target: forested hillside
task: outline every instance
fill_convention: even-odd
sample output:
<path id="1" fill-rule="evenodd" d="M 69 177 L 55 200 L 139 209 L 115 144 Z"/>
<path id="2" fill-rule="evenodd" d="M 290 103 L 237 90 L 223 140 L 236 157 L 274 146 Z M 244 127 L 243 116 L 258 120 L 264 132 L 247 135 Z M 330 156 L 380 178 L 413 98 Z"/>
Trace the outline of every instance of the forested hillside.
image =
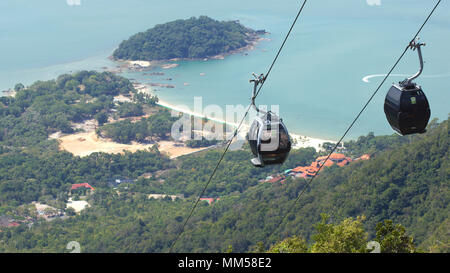
<path id="1" fill-rule="evenodd" d="M 201 16 L 198 18 L 193 17 L 186 20 L 178 20 L 163 24 L 160 24 L 146 31 L 134 35 L 120 44 L 118 49 L 114 51 L 113 56 L 115 59 L 138 60 L 144 60 L 148 61 L 157 60 L 165 60 L 175 58 L 204 58 L 230 52 L 234 50 L 242 48 L 250 44 L 250 42 L 256 39 L 257 32 L 243 26 L 236 21 L 225 21 L 221 22 L 210 18 L 206 16 Z"/>
<path id="2" fill-rule="evenodd" d="M 370 252 L 375 253 L 413 253 L 417 252 L 413 238 L 408 235 L 404 227 L 399 224 L 395 224 L 390 220 L 386 220 L 376 225 L 376 236 L 374 240 L 368 241 L 368 233 L 365 231 L 363 223 L 366 219 L 364 216 L 358 217 L 354 220 L 350 217 L 343 220 L 339 223 L 329 223 L 329 215 L 323 213 L 321 221 L 314 225 L 314 234 L 310 244 L 303 238 L 296 236 L 290 237 L 270 247 L 268 253 L 366 253 Z M 255 250 L 259 251 L 264 251 L 264 246 L 260 243 Z"/>
<path id="3" fill-rule="evenodd" d="M 129 96 L 137 93 L 129 80 L 107 72 L 82 71 L 69 75 L 60 75 L 56 80 L 39 81 L 27 87 L 20 84 L 16 85 L 16 95 L 12 97 L 0 97 L 0 216 L 6 211 L 33 201 L 51 201 L 64 210 L 68 189 L 74 183 L 91 182 L 94 186 L 103 185 L 114 176 L 136 178 L 143 173 L 171 167 L 169 159 L 156 150 L 118 155 L 104 154 L 95 154 L 81 158 L 59 150 L 57 139 L 49 139 L 49 135 L 56 132 L 72 133 L 76 130 L 73 125 L 89 119 L 106 120 L 115 113 L 130 112 L 123 110 L 124 104 L 114 104 L 114 96 L 120 95 Z M 128 109 L 141 109 L 145 105 L 154 103 L 151 99 L 141 95 L 136 97 L 138 101 L 126 103 Z"/>
<path id="4" fill-rule="evenodd" d="M 260 169 L 253 168 L 249 162 L 249 149 L 227 153 L 220 168 L 204 197 L 221 198 L 210 205 L 205 202 L 201 202 L 174 250 L 185 252 L 208 252 L 268 250 L 272 244 L 292 236 L 304 238 L 306 243 L 314 244 L 315 225 L 321 221 L 321 212 L 330 215 L 328 223 L 338 223 L 349 217 L 366 216 L 362 224 L 367 232 L 367 240 L 376 239 L 376 225 L 388 219 L 405 227 L 408 235 L 412 237 L 419 251 L 449 251 L 449 194 L 450 169 L 448 161 L 449 153 L 449 119 L 439 124 L 432 122 L 427 134 L 410 137 L 375 137 L 371 135 L 361 138 L 353 144 L 361 150 L 380 146 L 371 160 L 354 162 L 343 168 L 335 166 L 323 170 L 280 227 L 275 226 L 285 214 L 307 182 L 303 179 L 288 179 L 283 184 L 258 182 L 261 178 L 293 167 L 311 162 L 317 155 L 313 149 L 302 149 L 293 152 L 288 161 L 282 166 Z M 1 160 L 18 157 L 18 161 L 1 170 L 3 177 L 8 176 L 6 185 L 2 179 L 2 213 L 18 213 L 18 205 L 43 196 L 46 192 L 31 190 L 32 195 L 26 200 L 18 200 L 12 187 L 20 181 L 17 175 L 13 177 L 11 172 L 24 173 L 24 185 L 38 185 L 44 181 L 43 175 L 65 183 L 84 179 L 96 185 L 95 193 L 88 199 L 92 206 L 77 216 L 47 222 L 39 220 L 30 229 L 24 225 L 7 229 L 0 233 L 0 251 L 64 252 L 68 241 L 79 241 L 83 252 L 160 252 L 167 251 L 179 231 L 195 199 L 220 156 L 220 151 L 211 151 L 189 156 L 170 162 L 156 151 L 112 156 L 97 154 L 80 159 L 63 152 L 57 152 L 54 158 L 40 158 L 35 154 L 34 164 L 20 170 L 11 166 L 31 164 L 30 155 L 13 154 L 7 150 L 0 155 Z M 115 191 L 103 182 L 111 173 L 111 164 L 119 164 L 112 172 L 133 177 L 149 172 L 155 174 L 148 178 L 141 177 L 134 184 L 122 185 Z M 70 162 L 78 162 L 74 167 L 65 169 L 32 169 L 59 162 L 62 155 Z M 169 198 L 156 200 L 147 198 L 149 193 L 162 193 L 185 196 L 174 201 Z M 148 157 L 154 163 L 147 163 L 138 156 Z M 155 170 L 166 170 L 159 173 Z"/>
<path id="5" fill-rule="evenodd" d="M 70 134 L 74 131 L 70 122 L 81 122 L 85 120 L 99 117 L 99 114 L 109 112 L 113 107 L 113 97 L 118 95 L 136 92 L 131 82 L 126 79 L 107 72 L 82 71 L 71 75 L 66 74 L 60 76 L 55 80 L 36 82 L 28 87 L 16 86 L 16 97 L 0 97 L 0 145 L 19 147 L 36 145 L 44 143 L 50 134 L 59 131 Z"/>

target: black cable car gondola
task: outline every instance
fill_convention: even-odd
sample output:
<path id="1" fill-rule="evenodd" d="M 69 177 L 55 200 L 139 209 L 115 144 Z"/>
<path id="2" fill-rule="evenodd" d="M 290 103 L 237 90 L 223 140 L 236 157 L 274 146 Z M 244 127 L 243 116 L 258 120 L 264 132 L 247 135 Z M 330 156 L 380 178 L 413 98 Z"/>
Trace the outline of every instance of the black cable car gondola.
<path id="1" fill-rule="evenodd" d="M 265 80 L 263 73 L 259 77 L 253 73 L 255 79 L 250 80 L 250 82 L 254 82 L 254 86 L 252 100 L 252 105 L 259 115 L 260 112 L 263 115 L 257 117 L 253 122 L 251 126 L 247 137 L 251 150 L 255 157 L 251 161 L 254 166 L 259 167 L 264 167 L 265 165 L 282 164 L 286 159 L 291 149 L 291 140 L 287 128 L 279 117 L 271 111 L 267 112 L 260 110 L 255 104 L 256 90 L 259 84 Z"/>
<path id="2" fill-rule="evenodd" d="M 430 109 L 428 101 L 423 91 L 420 86 L 411 81 L 415 79 L 423 72 L 423 62 L 421 50 L 421 46 L 426 44 L 412 41 L 409 47 L 414 50 L 417 49 L 420 62 L 420 70 L 413 76 L 404 80 L 397 85 L 393 84 L 387 94 L 384 105 L 384 110 L 387 119 L 392 128 L 401 135 L 405 135 L 419 133 L 424 133 L 430 117 Z"/>

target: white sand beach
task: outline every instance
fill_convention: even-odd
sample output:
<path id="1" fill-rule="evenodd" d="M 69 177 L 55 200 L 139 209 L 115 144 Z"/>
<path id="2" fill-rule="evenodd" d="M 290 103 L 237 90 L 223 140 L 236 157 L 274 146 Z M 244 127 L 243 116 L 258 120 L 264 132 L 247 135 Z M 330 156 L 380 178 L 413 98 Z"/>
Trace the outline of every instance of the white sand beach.
<path id="1" fill-rule="evenodd" d="M 131 66 L 136 66 L 145 67 L 143 68 L 149 67 L 151 66 L 151 62 L 147 61 L 128 61 L 128 64 Z"/>
<path id="2" fill-rule="evenodd" d="M 294 143 L 292 148 L 296 149 L 309 147 L 313 147 L 318 151 L 322 149 L 323 143 L 327 142 L 336 143 L 336 141 L 332 140 L 321 139 L 293 133 L 290 133 Z M 221 124 L 225 124 L 236 128 L 240 125 L 236 122 L 231 122 L 221 119 L 217 118 L 207 117 L 200 113 L 195 112 L 180 106 L 174 105 L 166 101 L 164 101 L 159 98 L 159 100 L 157 104 L 168 109 L 187 114 L 195 117 L 204 118 Z M 139 83 L 135 83 L 134 85 L 138 92 L 143 92 L 148 94 L 155 95 L 152 90 L 151 86 L 145 84 Z M 239 136 L 244 139 L 246 134 L 249 129 L 249 125 L 244 123 L 243 123 L 239 132 Z"/>
<path id="3" fill-rule="evenodd" d="M 96 152 L 113 153 L 123 153 L 126 151 L 135 152 L 141 150 L 148 150 L 152 148 L 154 144 L 143 144 L 132 141 L 130 144 L 124 144 L 115 142 L 112 140 L 99 137 L 94 130 L 88 130 L 87 132 L 83 132 L 62 136 L 59 134 L 52 135 L 51 137 L 58 140 L 60 149 L 67 151 L 76 156 L 84 157 Z M 201 151 L 208 148 L 190 148 L 173 141 L 157 141 L 159 151 L 168 155 L 172 159 L 185 155 Z"/>

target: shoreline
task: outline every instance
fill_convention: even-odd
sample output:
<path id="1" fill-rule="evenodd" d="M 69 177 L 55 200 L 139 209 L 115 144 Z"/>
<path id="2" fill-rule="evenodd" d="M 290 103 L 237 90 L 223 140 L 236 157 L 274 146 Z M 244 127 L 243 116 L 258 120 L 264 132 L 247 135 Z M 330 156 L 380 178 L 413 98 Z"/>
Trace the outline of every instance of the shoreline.
<path id="1" fill-rule="evenodd" d="M 227 52 L 223 52 L 216 55 L 207 57 L 199 58 L 178 58 L 155 60 L 140 60 L 118 59 L 114 58 L 113 54 L 108 57 L 111 61 L 118 63 L 121 68 L 125 68 L 130 70 L 141 71 L 146 71 L 151 69 L 157 67 L 164 69 L 170 69 L 179 66 L 179 64 L 174 62 L 193 61 L 223 60 L 228 56 L 238 54 L 247 51 L 253 51 L 260 41 L 270 40 L 270 38 L 263 37 L 263 36 L 271 33 L 265 32 L 261 34 L 254 34 L 251 40 L 249 40 L 247 45 Z"/>
<path id="2" fill-rule="evenodd" d="M 217 118 L 208 117 L 200 113 L 195 112 L 173 104 L 167 101 L 162 100 L 158 97 L 157 105 L 167 109 L 182 113 L 195 117 L 205 119 L 221 124 L 235 128 L 236 128 L 240 125 L 236 122 L 232 122 Z M 301 135 L 296 133 L 290 133 L 290 135 L 293 139 L 293 143 L 292 148 L 297 149 L 311 147 L 315 148 L 317 152 L 318 151 L 322 150 L 322 145 L 326 142 L 335 143 L 337 141 L 318 138 L 310 137 L 305 135 Z M 138 92 L 143 92 L 155 96 L 157 96 L 150 85 L 136 82 L 132 84 Z M 241 129 L 239 133 L 241 140 L 245 139 L 246 133 L 250 127 L 247 123 L 242 123 Z M 14 96 L 16 93 L 9 89 L 10 93 L 8 94 L 2 94 L 8 96 Z"/>
<path id="3" fill-rule="evenodd" d="M 162 100 L 158 97 L 157 105 L 158 105 L 167 109 L 186 114 L 194 117 L 203 118 L 215 122 L 236 128 L 240 125 L 236 122 L 232 122 L 217 118 L 208 117 L 200 113 L 195 112 L 189 109 L 175 105 L 167 101 Z M 311 147 L 315 148 L 317 152 L 318 151 L 322 150 L 323 143 L 328 142 L 335 143 L 337 141 L 318 138 L 311 137 L 294 133 L 290 133 L 290 135 L 293 139 L 293 143 L 292 148 L 297 149 Z M 153 91 L 150 85 L 145 84 L 141 83 L 133 83 L 133 85 L 137 91 L 149 94 L 153 96 L 157 95 Z M 250 127 L 250 126 L 244 122 L 240 128 L 245 130 L 240 130 L 239 134 L 244 140 L 246 133 Z"/>

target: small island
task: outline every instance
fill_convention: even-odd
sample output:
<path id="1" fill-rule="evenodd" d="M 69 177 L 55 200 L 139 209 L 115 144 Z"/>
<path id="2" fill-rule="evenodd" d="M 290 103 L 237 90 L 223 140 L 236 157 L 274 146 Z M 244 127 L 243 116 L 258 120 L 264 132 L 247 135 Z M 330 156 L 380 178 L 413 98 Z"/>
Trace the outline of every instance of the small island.
<path id="1" fill-rule="evenodd" d="M 239 21 L 218 21 L 205 16 L 201 16 L 198 18 L 194 17 L 184 20 L 178 20 L 158 25 L 144 32 L 141 32 L 132 36 L 127 40 L 123 41 L 114 52 L 112 57 L 116 60 L 143 61 L 159 61 L 175 59 L 203 59 L 232 53 L 249 48 L 259 40 L 261 35 L 266 34 L 265 30 L 261 30 L 255 31 L 240 24 Z"/>

